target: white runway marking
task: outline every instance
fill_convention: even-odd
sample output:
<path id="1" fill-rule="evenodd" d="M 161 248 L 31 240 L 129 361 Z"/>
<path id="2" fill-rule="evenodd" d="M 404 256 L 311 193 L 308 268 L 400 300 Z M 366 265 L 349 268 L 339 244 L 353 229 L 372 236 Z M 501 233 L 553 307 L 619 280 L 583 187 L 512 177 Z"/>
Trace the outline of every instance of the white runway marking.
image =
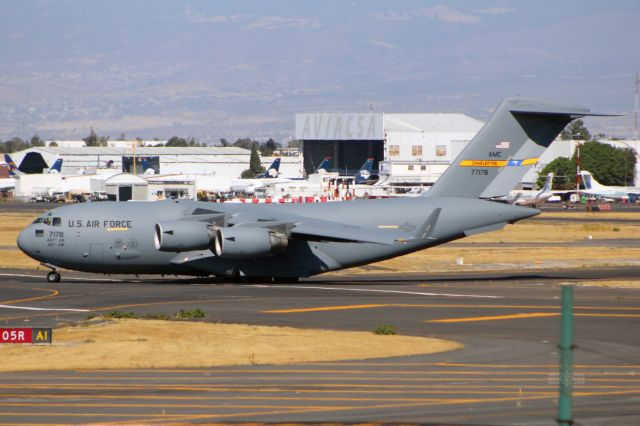
<path id="1" fill-rule="evenodd" d="M 114 282 L 121 281 L 123 280 L 108 278 L 99 278 L 77 277 L 64 277 L 64 280 L 90 281 L 109 281 Z M 0 273 L 0 276 L 13 277 L 19 277 L 38 278 L 42 278 L 38 275 L 22 274 Z"/>
<path id="2" fill-rule="evenodd" d="M 255 285 L 252 287 L 269 288 L 267 287 L 286 288 L 309 289 L 315 289 L 339 291 L 371 292 L 414 295 L 423 296 L 452 297 L 483 298 L 497 299 L 504 298 L 501 296 L 482 295 L 464 294 L 438 293 L 404 291 L 396 290 L 372 289 L 355 288 L 333 287 L 303 286 L 277 285 Z"/>
<path id="3" fill-rule="evenodd" d="M 15 309 L 23 310 L 38 311 L 54 311 L 77 312 L 90 312 L 90 310 L 84 309 L 75 309 L 67 308 L 69 309 L 59 308 L 48 308 L 28 307 L 24 306 L 6 305 L 0 305 L 0 308 Z"/>

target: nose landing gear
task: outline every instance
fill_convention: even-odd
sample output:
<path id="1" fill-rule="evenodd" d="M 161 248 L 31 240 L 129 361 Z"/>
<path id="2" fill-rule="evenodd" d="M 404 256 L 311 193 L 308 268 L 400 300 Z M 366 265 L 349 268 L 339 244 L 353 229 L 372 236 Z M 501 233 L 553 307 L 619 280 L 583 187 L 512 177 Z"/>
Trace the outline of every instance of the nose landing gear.
<path id="1" fill-rule="evenodd" d="M 47 275 L 47 281 L 50 283 L 56 283 L 60 282 L 61 278 L 61 277 L 60 273 L 54 270 L 54 271 L 49 272 Z"/>
<path id="2" fill-rule="evenodd" d="M 56 283 L 60 282 L 61 278 L 61 274 L 58 272 L 58 268 L 55 266 L 48 263 L 41 263 L 41 265 L 47 268 L 51 269 L 51 271 L 47 274 L 47 278 L 46 278 L 48 283 Z"/>

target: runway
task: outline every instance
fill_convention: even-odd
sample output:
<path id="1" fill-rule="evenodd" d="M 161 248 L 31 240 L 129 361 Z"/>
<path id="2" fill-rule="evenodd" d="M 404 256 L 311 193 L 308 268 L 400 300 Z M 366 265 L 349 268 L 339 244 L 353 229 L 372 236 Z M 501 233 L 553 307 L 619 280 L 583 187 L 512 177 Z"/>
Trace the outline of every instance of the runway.
<path id="1" fill-rule="evenodd" d="M 438 337 L 462 342 L 465 349 L 436 355 L 282 366 L 258 365 L 201 369 L 0 373 L 0 424 L 33 423 L 60 424 L 74 423 L 277 422 L 390 422 L 464 424 L 555 424 L 558 372 L 559 284 L 569 282 L 640 277 L 640 268 L 546 271 L 546 272 L 439 274 L 431 276 L 339 276 L 311 278 L 295 285 L 228 285 L 189 279 L 140 279 L 66 273 L 62 282 L 50 286 L 41 271 L 0 271 L 0 325 L 55 326 L 84 319 L 89 315 L 118 310 L 146 313 L 173 313 L 183 309 L 202 308 L 210 321 L 369 331 L 382 324 L 394 325 L 400 334 Z M 640 424 L 640 332 L 640 294 L 638 290 L 591 287 L 576 287 L 574 419 L 582 424 Z"/>

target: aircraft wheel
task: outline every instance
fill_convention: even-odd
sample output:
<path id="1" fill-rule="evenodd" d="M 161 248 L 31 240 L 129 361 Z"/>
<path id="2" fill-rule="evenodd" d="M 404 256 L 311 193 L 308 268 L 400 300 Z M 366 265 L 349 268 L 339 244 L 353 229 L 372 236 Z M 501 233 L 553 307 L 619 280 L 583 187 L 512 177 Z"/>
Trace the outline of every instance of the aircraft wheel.
<path id="1" fill-rule="evenodd" d="M 56 283 L 60 282 L 61 278 L 61 274 L 56 271 L 52 271 L 47 274 L 47 281 L 50 283 Z"/>

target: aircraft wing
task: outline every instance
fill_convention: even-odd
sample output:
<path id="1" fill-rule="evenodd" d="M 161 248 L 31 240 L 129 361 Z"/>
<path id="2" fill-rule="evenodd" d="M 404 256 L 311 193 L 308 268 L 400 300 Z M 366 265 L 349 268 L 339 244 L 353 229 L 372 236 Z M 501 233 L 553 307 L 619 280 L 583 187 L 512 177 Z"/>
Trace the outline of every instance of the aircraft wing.
<path id="1" fill-rule="evenodd" d="M 392 245 L 398 242 L 398 236 L 391 233 L 387 230 L 382 230 L 374 228 L 342 224 L 337 222 L 314 219 L 304 219 L 303 222 L 294 223 L 291 232 L 292 236 L 296 236 L 309 239 L 310 238 L 335 241 L 374 243 Z"/>
<path id="2" fill-rule="evenodd" d="M 344 224 L 337 222 L 311 218 L 292 217 L 287 220 L 273 220 L 241 221 L 234 223 L 234 227 L 243 227 L 266 228 L 272 229 L 286 234 L 293 238 L 333 241 L 365 243 L 375 243 L 379 244 L 392 245 L 402 240 L 394 233 L 388 230 Z"/>
<path id="3" fill-rule="evenodd" d="M 268 228 L 285 234 L 291 238 L 311 239 L 315 240 L 370 243 L 391 245 L 401 242 L 407 242 L 406 235 L 399 232 L 395 229 L 383 229 L 371 226 L 364 226 L 350 225 L 339 222 L 294 215 L 269 214 L 231 213 L 208 211 L 203 211 L 198 214 L 184 217 L 182 220 L 207 222 L 215 226 L 224 227 L 228 226 L 239 227 Z M 414 237 L 409 235 L 409 239 Z"/>

